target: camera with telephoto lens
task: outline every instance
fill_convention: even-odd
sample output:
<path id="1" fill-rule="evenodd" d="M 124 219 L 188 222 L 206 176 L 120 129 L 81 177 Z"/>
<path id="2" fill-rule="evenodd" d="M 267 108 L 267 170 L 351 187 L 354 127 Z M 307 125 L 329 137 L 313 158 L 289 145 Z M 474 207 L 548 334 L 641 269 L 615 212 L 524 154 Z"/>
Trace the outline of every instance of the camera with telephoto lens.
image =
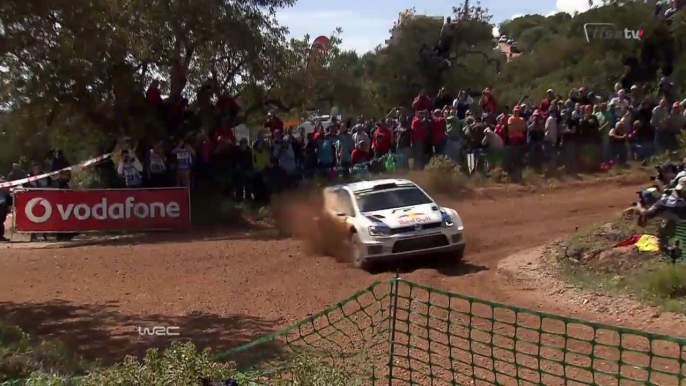
<path id="1" fill-rule="evenodd" d="M 657 174 L 651 176 L 650 179 L 651 182 L 661 182 L 665 184 L 669 182 L 670 181 L 665 181 L 665 178 L 663 172 L 663 168 L 660 166 L 656 166 L 655 168 L 657 172 Z"/>

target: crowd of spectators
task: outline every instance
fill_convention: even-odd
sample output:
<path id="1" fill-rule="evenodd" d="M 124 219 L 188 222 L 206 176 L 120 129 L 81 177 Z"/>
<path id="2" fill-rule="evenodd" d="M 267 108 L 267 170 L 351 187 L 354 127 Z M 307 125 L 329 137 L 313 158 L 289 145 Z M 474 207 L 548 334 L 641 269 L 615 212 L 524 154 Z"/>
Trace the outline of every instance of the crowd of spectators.
<path id="1" fill-rule="evenodd" d="M 664 77 L 656 93 L 633 84 L 627 91 L 619 82 L 612 94 L 601 97 L 582 87 L 570 90 L 565 98 L 551 89 L 537 103 L 525 95 L 513 107 L 501 105 L 493 89 L 484 89 L 480 94 L 467 89 L 454 95 L 444 88 L 433 96 L 423 91 L 412 101 L 411 108 L 394 108 L 382 119 L 359 118 L 342 122 L 333 117 L 330 122 L 314 122 L 313 132 L 306 132 L 302 126 L 286 127 L 282 119 L 273 111 L 267 114 L 263 127 L 254 141 L 236 137 L 233 127 L 241 108 L 229 94 L 221 95 L 213 104 L 210 86 L 199 90 L 196 103 L 191 107 L 186 99 L 170 97 L 163 100 L 157 82 L 152 82 L 145 95 L 147 108 L 165 125 L 167 139 L 151 144 L 139 143 L 102 149 L 103 153 L 112 151 L 113 155 L 107 162 L 96 166 L 105 186 L 121 188 L 184 186 L 193 189 L 204 186 L 217 187 L 238 202 L 248 200 L 264 204 L 272 194 L 297 185 L 300 180 L 317 176 L 327 179 L 347 178 L 354 171 L 423 169 L 433 156 L 445 156 L 469 172 L 501 167 L 509 173 L 518 174 L 526 166 L 538 171 L 546 167 L 563 168 L 570 174 L 595 171 L 624 164 L 630 159 L 645 160 L 659 152 L 678 149 L 678 134 L 684 129 L 686 103 L 677 102 L 670 79 Z M 70 172 L 65 172 L 53 177 L 29 182 L 24 186 L 69 188 Z M 16 163 L 6 180 L 10 181 L 44 173 L 43 163 L 34 162 L 27 173 Z M 51 151 L 48 171 L 59 170 L 70 165 L 61 151 Z"/>

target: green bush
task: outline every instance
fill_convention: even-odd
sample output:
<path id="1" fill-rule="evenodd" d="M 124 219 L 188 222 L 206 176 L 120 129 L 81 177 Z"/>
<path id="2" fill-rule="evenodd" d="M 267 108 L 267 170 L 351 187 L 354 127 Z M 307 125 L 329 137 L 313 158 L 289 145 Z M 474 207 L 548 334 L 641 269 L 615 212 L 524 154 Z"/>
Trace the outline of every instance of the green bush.
<path id="1" fill-rule="evenodd" d="M 48 373 L 83 374 L 90 366 L 81 358 L 72 354 L 64 344 L 58 341 L 41 341 L 33 339 L 19 328 L 6 322 L 0 322 L 0 382 L 24 378 L 35 372 Z"/>
<path id="2" fill-rule="evenodd" d="M 425 168 L 422 174 L 418 175 L 419 180 L 421 185 L 432 194 L 447 194 L 462 193 L 468 190 L 468 176 L 461 172 L 459 167 L 456 163 L 445 156 L 436 156 L 431 159 L 429 163 Z"/>
<path id="3" fill-rule="evenodd" d="M 656 269 L 650 271 L 644 274 L 641 282 L 645 288 L 646 292 L 653 297 L 665 299 L 671 299 L 686 298 L 686 264 L 676 264 L 678 265 L 665 264 Z"/>
<path id="4" fill-rule="evenodd" d="M 272 385 L 277 386 L 355 386 L 348 374 L 323 362 L 318 358 L 307 355 L 295 356 L 278 372 L 267 375 L 267 372 L 239 372 L 232 363 L 214 362 L 210 349 L 198 351 L 193 343 L 178 341 L 173 343 L 171 347 L 161 352 L 157 349 L 149 349 L 142 361 L 130 356 L 125 358 L 123 362 L 110 367 L 102 367 L 97 363 L 88 363 L 70 352 L 65 345 L 57 341 L 40 341 L 32 338 L 18 327 L 0 321 L 0 384 L 9 381 L 11 385 L 42 386 L 162 385 L 199 385 L 203 378 L 216 382 L 234 378 L 242 386 Z"/>

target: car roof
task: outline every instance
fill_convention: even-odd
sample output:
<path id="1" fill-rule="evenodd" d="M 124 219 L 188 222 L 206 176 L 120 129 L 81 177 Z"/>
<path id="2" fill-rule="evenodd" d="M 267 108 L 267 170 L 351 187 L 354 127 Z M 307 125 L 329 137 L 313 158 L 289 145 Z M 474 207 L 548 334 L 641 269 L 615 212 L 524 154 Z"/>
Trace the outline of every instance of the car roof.
<path id="1" fill-rule="evenodd" d="M 367 191 L 372 191 L 376 187 L 380 187 L 383 185 L 388 185 L 393 184 L 399 187 L 414 187 L 417 185 L 410 180 L 404 179 L 378 179 L 380 180 L 362 181 L 345 184 L 337 185 L 326 189 L 326 191 L 333 191 L 341 189 L 349 190 L 353 193 L 357 193 Z"/>

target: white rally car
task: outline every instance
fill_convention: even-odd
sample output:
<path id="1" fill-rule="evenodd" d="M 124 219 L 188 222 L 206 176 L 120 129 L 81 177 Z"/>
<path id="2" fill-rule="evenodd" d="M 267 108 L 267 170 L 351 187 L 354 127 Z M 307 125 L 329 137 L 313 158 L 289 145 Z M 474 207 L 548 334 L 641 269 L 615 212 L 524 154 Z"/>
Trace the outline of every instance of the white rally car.
<path id="1" fill-rule="evenodd" d="M 351 251 L 350 259 L 355 267 L 365 268 L 374 262 L 427 254 L 453 255 L 456 261 L 462 258 L 465 247 L 463 223 L 457 212 L 453 209 L 441 207 L 424 191 L 413 182 L 403 179 L 386 179 L 380 180 L 358 182 L 331 187 L 324 189 L 324 210 L 326 214 L 343 223 L 349 235 Z"/>

